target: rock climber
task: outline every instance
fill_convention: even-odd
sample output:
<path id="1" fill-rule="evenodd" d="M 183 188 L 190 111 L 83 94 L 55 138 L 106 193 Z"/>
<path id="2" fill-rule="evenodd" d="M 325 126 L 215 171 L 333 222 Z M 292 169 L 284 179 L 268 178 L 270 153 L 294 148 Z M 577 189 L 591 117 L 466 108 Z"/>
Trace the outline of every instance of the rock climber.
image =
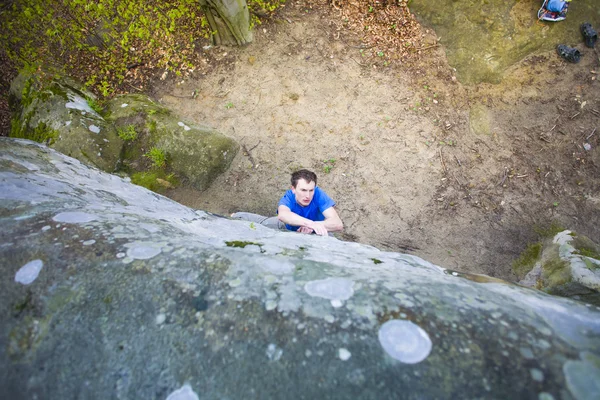
<path id="1" fill-rule="evenodd" d="M 307 234 L 315 234 L 323 236 L 343 230 L 343 223 L 334 207 L 336 203 L 322 190 L 317 185 L 317 177 L 315 173 L 304 168 L 291 174 L 291 187 L 278 202 L 277 217 L 266 217 L 257 214 L 242 212 L 231 214 L 232 218 L 254 222 L 275 229 L 295 231 Z"/>

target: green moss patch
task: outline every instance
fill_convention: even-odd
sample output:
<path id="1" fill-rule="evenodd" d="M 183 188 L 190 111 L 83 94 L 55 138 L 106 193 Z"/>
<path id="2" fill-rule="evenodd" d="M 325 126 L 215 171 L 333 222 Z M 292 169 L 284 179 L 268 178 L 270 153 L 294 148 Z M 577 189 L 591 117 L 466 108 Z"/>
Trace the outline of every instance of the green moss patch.
<path id="1" fill-rule="evenodd" d="M 59 133 L 57 130 L 52 129 L 42 122 L 37 125 L 33 130 L 24 128 L 19 118 L 14 118 L 11 122 L 11 130 L 9 136 L 15 138 L 20 138 L 32 140 L 41 143 L 47 143 L 48 145 L 52 145 L 58 137 Z"/>
<path id="2" fill-rule="evenodd" d="M 134 173 L 131 177 L 132 183 L 141 186 L 158 193 L 164 193 L 168 189 L 178 186 L 179 183 L 173 174 L 168 174 L 161 170 L 156 171 Z"/>
<path id="3" fill-rule="evenodd" d="M 524 252 L 512 263 L 512 268 L 519 280 L 524 278 L 527 273 L 532 270 L 539 258 L 542 250 L 542 242 L 537 242 L 532 244 L 528 245 Z"/>
<path id="4" fill-rule="evenodd" d="M 542 261 L 542 278 L 544 282 L 544 287 L 551 288 L 555 288 L 566 284 L 572 282 L 572 276 L 570 266 L 568 262 L 561 259 L 558 252 L 558 246 L 550 250 L 551 255 Z"/>
<path id="5" fill-rule="evenodd" d="M 578 236 L 573 239 L 571 243 L 575 250 L 574 254 L 582 255 L 583 256 L 593 258 L 600 261 L 600 247 L 587 237 L 583 236 Z"/>

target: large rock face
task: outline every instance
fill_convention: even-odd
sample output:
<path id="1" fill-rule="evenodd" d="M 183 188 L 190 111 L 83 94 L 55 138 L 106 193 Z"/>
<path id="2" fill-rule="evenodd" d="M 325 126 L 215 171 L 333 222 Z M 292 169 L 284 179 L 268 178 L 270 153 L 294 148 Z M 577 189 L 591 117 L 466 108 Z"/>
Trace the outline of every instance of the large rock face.
<path id="1" fill-rule="evenodd" d="M 0 386 L 3 398 L 17 399 L 194 398 L 304 398 L 309 399 L 470 398 L 597 399 L 600 394 L 600 309 L 482 276 L 471 276 L 449 271 L 412 256 L 383 252 L 368 246 L 321 237 L 277 231 L 192 210 L 117 177 L 89 169 L 77 161 L 35 143 L 2 139 L 0 143 L 0 208 L 2 240 L 0 247 Z"/>

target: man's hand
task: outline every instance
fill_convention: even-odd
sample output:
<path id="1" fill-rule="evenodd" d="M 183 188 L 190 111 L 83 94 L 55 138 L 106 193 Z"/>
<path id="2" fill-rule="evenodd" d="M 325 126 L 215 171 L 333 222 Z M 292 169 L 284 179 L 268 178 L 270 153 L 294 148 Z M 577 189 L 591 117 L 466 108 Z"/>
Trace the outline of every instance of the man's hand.
<path id="1" fill-rule="evenodd" d="M 312 222 L 311 226 L 310 227 L 316 234 L 322 236 L 326 236 L 328 235 L 328 231 L 323 224 L 324 223 L 318 222 Z"/>
<path id="2" fill-rule="evenodd" d="M 313 229 L 306 226 L 302 226 L 296 231 L 300 233 L 311 234 L 313 231 Z"/>

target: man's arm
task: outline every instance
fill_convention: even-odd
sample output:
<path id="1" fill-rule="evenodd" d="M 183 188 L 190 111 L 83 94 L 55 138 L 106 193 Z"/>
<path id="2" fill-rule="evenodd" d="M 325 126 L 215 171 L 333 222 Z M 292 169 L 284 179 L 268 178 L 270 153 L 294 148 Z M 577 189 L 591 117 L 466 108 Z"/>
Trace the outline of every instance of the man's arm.
<path id="1" fill-rule="evenodd" d="M 327 235 L 329 231 L 341 231 L 343 228 L 343 224 L 337 213 L 332 206 L 323 212 L 325 219 L 324 221 L 312 221 L 292 212 L 289 207 L 282 205 L 278 206 L 278 219 L 283 222 L 289 225 L 309 228 L 319 235 Z"/>
<path id="2" fill-rule="evenodd" d="M 321 222 L 329 232 L 338 232 L 343 230 L 343 223 L 337 212 L 334 207 L 331 207 L 322 212 L 325 220 Z"/>

